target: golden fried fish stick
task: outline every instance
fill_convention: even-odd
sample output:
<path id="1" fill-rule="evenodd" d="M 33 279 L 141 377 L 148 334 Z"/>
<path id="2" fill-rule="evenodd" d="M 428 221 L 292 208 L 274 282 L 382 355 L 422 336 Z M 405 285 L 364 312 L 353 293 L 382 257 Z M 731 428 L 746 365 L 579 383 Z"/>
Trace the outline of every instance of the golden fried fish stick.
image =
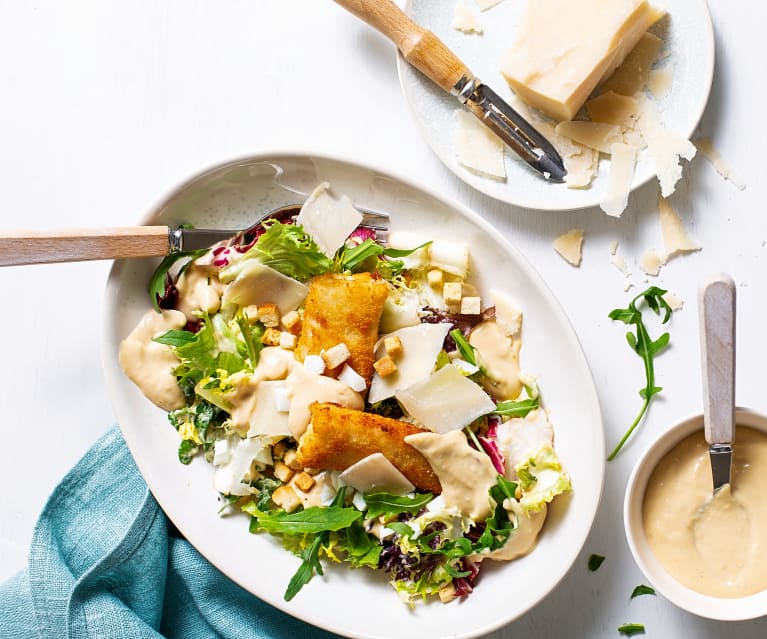
<path id="1" fill-rule="evenodd" d="M 349 275 L 330 273 L 314 277 L 309 284 L 309 291 L 305 302 L 303 324 L 295 353 L 300 362 L 308 355 L 318 355 L 340 343 L 345 343 L 351 354 L 347 362 L 369 385 L 373 372 L 374 346 L 378 338 L 378 327 L 384 303 L 390 291 L 386 282 L 368 273 Z M 340 372 L 340 365 L 328 372 L 333 375 Z"/>
<path id="2" fill-rule="evenodd" d="M 311 423 L 299 441 L 296 460 L 306 468 L 334 470 L 342 471 L 363 458 L 374 453 L 381 453 L 413 484 L 420 490 L 441 494 L 441 486 L 436 475 L 422 454 L 403 440 L 407 435 L 424 431 L 409 423 L 328 403 L 316 403 L 311 405 Z"/>

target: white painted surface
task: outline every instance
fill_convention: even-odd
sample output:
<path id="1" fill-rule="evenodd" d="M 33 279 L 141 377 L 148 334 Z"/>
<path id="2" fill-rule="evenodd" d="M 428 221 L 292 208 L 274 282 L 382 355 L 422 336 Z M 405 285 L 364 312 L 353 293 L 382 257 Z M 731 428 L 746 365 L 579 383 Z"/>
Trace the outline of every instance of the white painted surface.
<path id="1" fill-rule="evenodd" d="M 636 262 L 648 247 L 661 248 L 654 185 L 636 192 L 621 220 L 608 219 L 598 208 L 574 213 L 538 213 L 497 203 L 463 185 L 436 159 L 420 136 L 399 91 L 393 49 L 383 38 L 327 0 L 136 0 L 129 2 L 89 0 L 19 2 L 0 0 L 0 165 L 1 227 L 116 226 L 135 222 L 177 182 L 204 167 L 233 156 L 279 148 L 348 156 L 407 174 L 464 202 L 498 227 L 533 262 L 565 307 L 584 345 L 600 393 L 609 446 L 617 440 L 639 407 L 638 389 L 643 385 L 641 362 L 625 345 L 623 328 L 607 319 L 608 310 L 627 303 L 622 276 L 609 262 L 611 241 L 618 240 L 640 291 L 644 285 Z M 491 637 L 616 637 L 621 622 L 644 622 L 648 637 L 752 638 L 767 633 L 767 619 L 740 623 L 711 622 L 683 613 L 659 596 L 628 601 L 633 587 L 644 580 L 629 554 L 622 527 L 622 495 L 633 463 L 656 434 L 702 406 L 696 300 L 698 282 L 709 272 L 728 271 L 738 284 L 737 403 L 767 412 L 763 368 L 766 347 L 761 335 L 767 300 L 763 162 L 767 136 L 762 125 L 767 59 L 757 51 L 767 8 L 754 2 L 746 10 L 714 0 L 711 7 L 716 32 L 717 56 L 713 93 L 697 134 L 713 137 L 715 146 L 749 185 L 742 193 L 720 178 L 702 157 L 694 161 L 672 202 L 703 252 L 671 260 L 656 282 L 682 296 L 687 306 L 671 320 L 672 346 L 657 362 L 657 383 L 665 388 L 631 443 L 608 468 L 602 506 L 583 554 L 562 584 L 532 612 Z M 34 523 L 51 489 L 113 419 L 101 371 L 99 339 L 103 289 L 108 263 L 1 268 L 0 395 L 5 446 L 0 467 L 0 579 L 23 567 Z M 576 225 L 587 230 L 581 269 L 570 268 L 551 248 L 551 240 Z M 584 564 L 592 551 L 608 558 L 598 572 L 589 574 Z"/>

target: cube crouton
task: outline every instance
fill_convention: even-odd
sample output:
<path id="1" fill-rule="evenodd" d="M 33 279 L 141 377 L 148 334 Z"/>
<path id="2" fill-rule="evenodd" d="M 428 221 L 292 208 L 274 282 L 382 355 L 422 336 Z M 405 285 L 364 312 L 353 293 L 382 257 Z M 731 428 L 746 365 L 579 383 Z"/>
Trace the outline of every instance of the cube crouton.
<path id="1" fill-rule="evenodd" d="M 444 274 L 442 270 L 436 268 L 428 271 L 427 276 L 427 281 L 429 285 L 433 288 L 438 289 L 443 285 L 444 279 Z"/>
<path id="2" fill-rule="evenodd" d="M 294 310 L 285 314 L 281 319 L 282 326 L 288 331 L 295 334 L 300 332 L 301 325 L 301 321 L 299 313 Z"/>
<path id="3" fill-rule="evenodd" d="M 313 487 L 315 483 L 315 479 L 310 475 L 306 472 L 302 472 L 298 475 L 297 475 L 294 481 L 296 486 L 301 490 L 305 492 L 309 491 Z"/>
<path id="4" fill-rule="evenodd" d="M 449 309 L 459 308 L 462 297 L 462 286 L 460 282 L 446 282 L 443 287 L 443 298 L 444 302 Z"/>
<path id="5" fill-rule="evenodd" d="M 292 350 L 296 349 L 297 339 L 296 335 L 286 331 L 282 331 L 280 334 L 279 345 L 282 349 Z"/>
<path id="6" fill-rule="evenodd" d="M 460 305 L 460 313 L 464 315 L 479 315 L 481 312 L 481 299 L 478 297 L 462 297 Z"/>
<path id="7" fill-rule="evenodd" d="M 268 303 L 258 306 L 258 319 L 267 327 L 275 328 L 279 326 L 280 322 L 280 314 L 277 305 L 272 303 Z"/>
<path id="8" fill-rule="evenodd" d="M 390 355 L 386 355 L 378 360 L 373 364 L 375 369 L 381 377 L 386 377 L 393 374 L 397 371 L 397 367 Z"/>
<path id="9" fill-rule="evenodd" d="M 300 499 L 293 489 L 290 486 L 284 485 L 275 490 L 272 495 L 272 500 L 277 506 L 290 513 L 296 510 L 301 503 Z"/>
<path id="10" fill-rule="evenodd" d="M 339 366 L 348 360 L 351 356 L 351 352 L 345 343 L 341 342 L 332 347 L 321 352 L 321 356 L 325 364 L 328 369 L 333 369 Z"/>
<path id="11" fill-rule="evenodd" d="M 384 347 L 387 354 L 393 358 L 398 356 L 402 354 L 403 350 L 403 346 L 401 340 L 399 336 L 394 335 L 384 338 Z"/>
<path id="12" fill-rule="evenodd" d="M 291 479 L 294 474 L 294 470 L 281 461 L 277 461 L 274 466 L 274 473 L 275 477 L 286 484 Z"/>
<path id="13" fill-rule="evenodd" d="M 275 328 L 270 327 L 266 329 L 263 335 L 261 340 L 264 345 L 269 346 L 280 346 L 280 338 L 282 332 Z"/>

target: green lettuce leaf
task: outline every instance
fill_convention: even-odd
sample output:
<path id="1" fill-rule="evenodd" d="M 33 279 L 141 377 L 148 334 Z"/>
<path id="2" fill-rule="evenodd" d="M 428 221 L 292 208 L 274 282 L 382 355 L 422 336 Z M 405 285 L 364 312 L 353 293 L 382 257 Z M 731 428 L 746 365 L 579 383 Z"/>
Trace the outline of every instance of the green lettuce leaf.
<path id="1" fill-rule="evenodd" d="M 571 482 L 551 444 L 545 444 L 537 453 L 515 467 L 519 479 L 522 496 L 519 501 L 522 511 L 526 513 L 539 511 L 547 503 L 551 502 L 555 496 L 572 489 Z"/>

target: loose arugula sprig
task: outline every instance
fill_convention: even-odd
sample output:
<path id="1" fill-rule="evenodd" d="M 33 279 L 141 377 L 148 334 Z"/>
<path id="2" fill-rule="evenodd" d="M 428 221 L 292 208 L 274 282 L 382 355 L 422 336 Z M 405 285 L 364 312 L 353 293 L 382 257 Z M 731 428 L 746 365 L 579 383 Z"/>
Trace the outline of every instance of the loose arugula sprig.
<path id="1" fill-rule="evenodd" d="M 608 462 L 614 459 L 642 419 L 653 397 L 663 389 L 655 385 L 654 372 L 654 357 L 668 345 L 670 337 L 668 332 L 664 333 L 655 341 L 651 338 L 643 321 L 641 310 L 636 307 L 643 299 L 647 305 L 655 314 L 660 315 L 660 310 L 664 310 L 663 324 L 667 323 L 672 314 L 672 309 L 662 296 L 668 291 L 652 286 L 635 297 L 625 309 L 615 309 L 609 313 L 609 319 L 619 320 L 628 325 L 634 325 L 636 333 L 628 332 L 626 338 L 630 346 L 643 360 L 646 378 L 646 385 L 638 392 L 643 400 L 642 408 L 636 418 L 608 457 Z"/>
<path id="2" fill-rule="evenodd" d="M 618 627 L 618 633 L 628 636 L 632 636 L 636 634 L 645 634 L 645 628 L 643 624 L 633 623 L 627 623 Z"/>

